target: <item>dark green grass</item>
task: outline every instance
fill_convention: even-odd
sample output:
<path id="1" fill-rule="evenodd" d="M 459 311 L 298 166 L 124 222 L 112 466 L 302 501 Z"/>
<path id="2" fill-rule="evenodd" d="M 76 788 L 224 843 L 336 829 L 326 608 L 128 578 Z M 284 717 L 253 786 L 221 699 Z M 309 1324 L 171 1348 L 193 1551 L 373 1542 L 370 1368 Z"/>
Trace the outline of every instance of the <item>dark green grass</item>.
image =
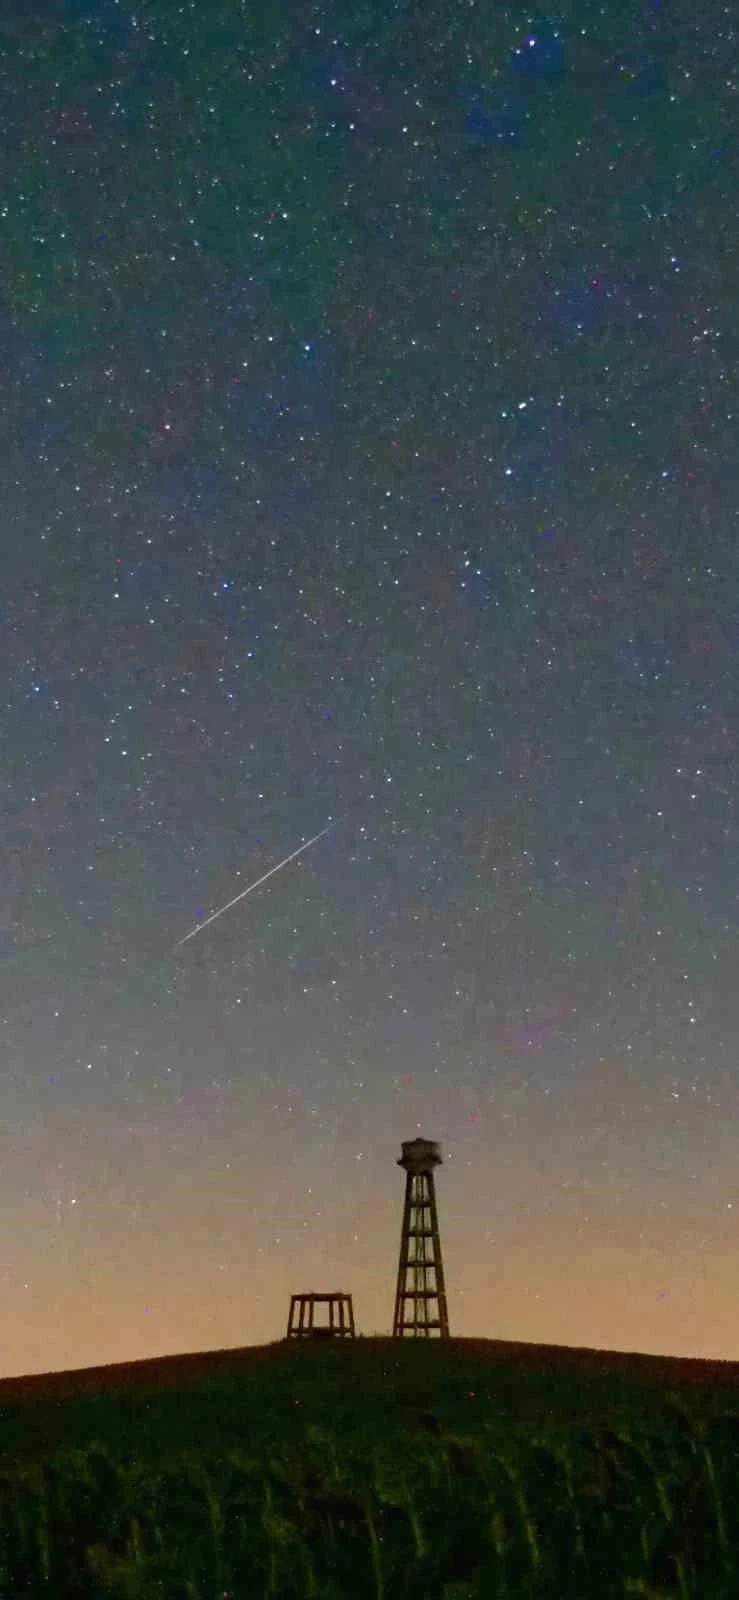
<path id="1" fill-rule="evenodd" d="M 735 1600 L 739 1593 L 739 1372 L 731 1364 L 673 1362 L 480 1341 L 360 1341 L 289 1344 L 0 1384 L 0 1597 L 180 1597 L 184 1600 L 381 1600 L 610 1600 L 637 1594 L 649 1600 Z"/>

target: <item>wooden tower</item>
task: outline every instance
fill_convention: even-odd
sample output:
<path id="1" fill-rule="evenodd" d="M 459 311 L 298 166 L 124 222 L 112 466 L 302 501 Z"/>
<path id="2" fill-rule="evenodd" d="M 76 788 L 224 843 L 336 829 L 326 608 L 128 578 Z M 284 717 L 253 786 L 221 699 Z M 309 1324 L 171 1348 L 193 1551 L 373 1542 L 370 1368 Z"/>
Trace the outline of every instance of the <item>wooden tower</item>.
<path id="1" fill-rule="evenodd" d="M 341 1292 L 293 1294 L 291 1300 L 286 1339 L 308 1338 L 355 1337 L 352 1296 Z M 328 1303 L 328 1323 L 316 1325 L 314 1317 L 316 1303 Z"/>
<path id="2" fill-rule="evenodd" d="M 392 1337 L 449 1337 L 448 1314 L 434 1186 L 434 1167 L 442 1161 L 437 1142 L 422 1138 L 402 1143 L 402 1155 L 397 1164 L 406 1170 L 406 1185 Z"/>

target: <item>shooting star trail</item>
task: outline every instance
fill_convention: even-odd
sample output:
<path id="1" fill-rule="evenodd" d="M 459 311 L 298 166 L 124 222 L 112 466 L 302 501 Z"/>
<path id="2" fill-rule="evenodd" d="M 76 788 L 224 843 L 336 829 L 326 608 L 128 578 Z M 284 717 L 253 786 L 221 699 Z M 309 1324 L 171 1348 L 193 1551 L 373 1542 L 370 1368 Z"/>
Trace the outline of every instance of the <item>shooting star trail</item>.
<path id="1" fill-rule="evenodd" d="M 204 921 L 198 924 L 176 944 L 175 948 L 178 948 L 260 886 L 271 877 L 314 844 L 336 825 L 333 820 L 320 832 L 299 847 L 252 884 L 221 908 L 212 914 Z"/>

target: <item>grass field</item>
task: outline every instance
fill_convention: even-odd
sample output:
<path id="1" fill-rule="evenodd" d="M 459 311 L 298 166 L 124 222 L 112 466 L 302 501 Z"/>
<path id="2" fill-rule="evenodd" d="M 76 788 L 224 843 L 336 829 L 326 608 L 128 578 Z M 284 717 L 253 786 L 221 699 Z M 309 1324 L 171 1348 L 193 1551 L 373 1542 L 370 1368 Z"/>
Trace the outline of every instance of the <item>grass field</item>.
<path id="1" fill-rule="evenodd" d="M 739 1600 L 739 1364 L 689 1361 L 459 1339 L 444 1342 L 361 1339 L 344 1342 L 287 1343 L 0 1382 L 0 1596 L 197 1600 L 493 1600 L 607 1600 L 633 1595 L 654 1600 Z"/>

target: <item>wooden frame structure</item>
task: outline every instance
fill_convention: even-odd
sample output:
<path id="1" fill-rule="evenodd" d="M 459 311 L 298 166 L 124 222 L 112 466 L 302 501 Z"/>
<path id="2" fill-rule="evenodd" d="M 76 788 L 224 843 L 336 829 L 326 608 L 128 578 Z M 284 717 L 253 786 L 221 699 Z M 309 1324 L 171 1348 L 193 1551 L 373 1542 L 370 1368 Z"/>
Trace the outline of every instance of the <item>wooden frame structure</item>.
<path id="1" fill-rule="evenodd" d="M 310 1338 L 355 1338 L 355 1331 L 352 1296 L 343 1292 L 294 1294 L 291 1297 L 286 1339 Z M 315 1306 L 320 1303 L 328 1303 L 328 1323 L 315 1324 Z"/>

